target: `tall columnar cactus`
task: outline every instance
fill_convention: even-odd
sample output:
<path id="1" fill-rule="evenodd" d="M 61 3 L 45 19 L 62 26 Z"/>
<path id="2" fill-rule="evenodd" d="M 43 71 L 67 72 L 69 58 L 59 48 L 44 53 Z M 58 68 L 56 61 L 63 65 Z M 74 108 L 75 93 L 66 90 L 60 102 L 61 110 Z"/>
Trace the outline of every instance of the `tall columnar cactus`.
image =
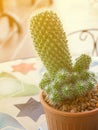
<path id="1" fill-rule="evenodd" d="M 47 70 L 48 71 L 44 74 L 43 78 L 40 83 L 40 87 L 45 91 L 47 100 L 53 105 L 55 105 L 60 102 L 65 101 L 65 99 L 73 99 L 73 97 L 77 96 L 81 96 L 85 94 L 94 87 L 94 85 L 96 81 L 93 73 L 89 72 L 89 66 L 91 62 L 91 57 L 90 57 L 87 55 L 83 54 L 79 57 L 76 60 L 75 64 L 73 65 L 72 63 L 70 54 L 68 48 L 66 37 L 65 33 L 63 29 L 60 21 L 58 17 L 54 12 L 50 11 L 44 11 L 32 17 L 30 25 L 31 35 L 34 41 L 34 44 L 35 48 L 37 51 Z"/>
<path id="2" fill-rule="evenodd" d="M 31 27 L 31 34 L 34 40 L 34 44 L 37 51 L 46 68 L 49 72 L 51 75 L 53 71 L 54 72 L 55 72 L 62 68 L 66 68 L 69 72 L 70 71 L 72 70 L 72 66 L 71 57 L 69 53 L 65 32 L 64 32 L 60 21 L 57 15 L 51 11 L 44 11 L 46 12 L 42 12 L 33 17 L 31 20 L 30 29 Z"/>

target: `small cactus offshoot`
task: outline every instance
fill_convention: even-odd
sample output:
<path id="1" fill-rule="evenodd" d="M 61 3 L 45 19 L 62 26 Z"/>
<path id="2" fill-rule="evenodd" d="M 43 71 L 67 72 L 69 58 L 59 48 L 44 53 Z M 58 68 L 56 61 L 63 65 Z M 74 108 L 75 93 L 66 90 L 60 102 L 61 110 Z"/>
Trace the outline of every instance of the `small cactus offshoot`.
<path id="1" fill-rule="evenodd" d="M 84 95 L 93 88 L 96 81 L 95 79 L 95 75 L 93 73 L 89 72 L 89 68 L 91 61 L 91 57 L 85 54 L 83 54 L 79 57 L 76 60 L 75 64 L 72 63 L 71 56 L 68 48 L 66 35 L 64 31 L 61 23 L 59 18 L 58 18 L 57 14 L 52 11 L 46 11 L 39 13 L 31 18 L 30 24 L 31 36 L 32 36 L 35 48 L 39 55 L 43 63 L 46 68 L 47 72 L 44 74 L 43 78 L 40 83 L 40 87 L 45 91 L 47 100 L 53 105 L 55 105 L 60 102 L 64 101 L 66 99 L 72 99 L 76 96 L 82 96 Z"/>

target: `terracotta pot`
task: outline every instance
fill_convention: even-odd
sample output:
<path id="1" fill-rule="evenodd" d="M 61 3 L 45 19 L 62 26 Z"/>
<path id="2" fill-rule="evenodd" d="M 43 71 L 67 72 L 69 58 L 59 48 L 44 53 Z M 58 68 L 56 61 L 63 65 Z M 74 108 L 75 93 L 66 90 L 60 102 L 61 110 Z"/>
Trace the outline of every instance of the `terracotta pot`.
<path id="1" fill-rule="evenodd" d="M 57 110 L 50 106 L 45 102 L 42 93 L 41 95 L 41 102 L 45 112 L 48 128 L 48 130 L 98 130 L 98 109 L 92 110 L 93 111 L 84 112 L 76 113 L 64 112 Z"/>

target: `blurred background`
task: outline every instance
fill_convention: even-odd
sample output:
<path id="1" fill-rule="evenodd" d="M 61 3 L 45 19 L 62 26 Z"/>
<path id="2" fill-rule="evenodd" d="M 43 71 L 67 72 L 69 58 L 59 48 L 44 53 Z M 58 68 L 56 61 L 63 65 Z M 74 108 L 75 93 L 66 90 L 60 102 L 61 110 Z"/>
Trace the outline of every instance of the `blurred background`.
<path id="1" fill-rule="evenodd" d="M 30 17 L 36 10 L 46 8 L 52 9 L 56 11 L 60 17 L 62 21 L 64 29 L 65 30 L 67 35 L 68 35 L 69 45 L 72 55 L 76 56 L 85 51 L 90 55 L 92 51 L 96 51 L 95 53 L 97 54 L 97 50 L 98 32 L 97 27 L 98 29 L 98 0 L 73 0 L 75 1 L 69 0 L 19 0 L 0 0 L 0 62 L 8 61 L 18 59 L 25 58 L 29 58 L 36 57 L 37 55 L 34 49 L 30 35 L 29 30 L 29 21 Z M 86 30 L 82 36 L 83 38 L 84 36 L 85 41 L 81 41 L 77 35 L 77 31 L 81 32 L 82 30 Z M 73 31 L 75 35 L 70 35 Z"/>

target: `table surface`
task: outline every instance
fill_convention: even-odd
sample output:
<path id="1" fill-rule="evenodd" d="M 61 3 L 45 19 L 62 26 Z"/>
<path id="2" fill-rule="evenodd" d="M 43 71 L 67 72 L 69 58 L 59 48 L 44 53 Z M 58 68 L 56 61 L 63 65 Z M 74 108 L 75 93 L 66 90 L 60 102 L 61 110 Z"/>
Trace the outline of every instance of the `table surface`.
<path id="1" fill-rule="evenodd" d="M 23 115 L 18 116 L 21 111 L 17 106 L 20 105 L 20 106 L 26 103 L 28 107 L 28 102 L 32 99 L 34 99 L 39 102 L 40 101 L 39 97 L 40 93 L 40 88 L 39 90 L 38 85 L 42 76 L 43 72 L 44 71 L 43 66 L 39 58 L 31 58 L 29 59 L 19 60 L 2 63 L 0 65 L 0 117 L 1 115 L 0 120 L 1 122 L 1 118 L 5 116 L 6 124 L 6 126 L 0 126 L 2 129 L 6 127 L 8 127 L 8 116 L 15 119 L 16 120 L 27 130 L 38 130 L 38 128 L 44 119 L 45 119 L 44 114 L 40 116 L 39 117 L 36 121 L 32 119 L 34 118 L 32 117 L 30 117 L 30 112 L 34 111 L 33 110 L 29 110 L 30 108 L 26 108 L 27 110 Z M 24 110 L 25 108 L 26 105 L 24 105 L 23 108 Z M 32 102 L 32 100 L 31 101 L 29 104 L 30 106 Z M 26 88 L 28 87 L 29 89 Z M 4 115 L 1 114 L 3 113 Z M 28 112 L 29 111 L 29 114 Z M 27 116 L 26 114 L 27 113 Z"/>
<path id="2" fill-rule="evenodd" d="M 36 105 L 38 105 L 40 110 L 41 109 L 40 100 L 40 94 L 41 90 L 38 87 L 38 85 L 40 81 L 45 70 L 42 63 L 39 58 L 32 58 L 28 59 L 18 60 L 2 63 L 0 65 L 0 125 L 2 122 L 3 117 L 4 119 L 5 124 L 3 123 L 0 127 L 2 129 L 10 126 L 14 128 L 11 130 L 13 130 L 17 128 L 17 130 L 38 130 L 39 126 L 45 121 L 45 116 L 39 109 L 38 111 L 39 114 L 38 117 L 36 117 L 37 113 L 35 106 Z M 90 67 L 91 71 L 98 72 L 98 58 L 96 57 L 97 58 L 92 58 L 93 60 Z M 13 124 L 9 123 L 10 119 L 11 117 L 11 122 L 15 122 Z M 18 125 L 13 125 L 15 123 Z"/>

